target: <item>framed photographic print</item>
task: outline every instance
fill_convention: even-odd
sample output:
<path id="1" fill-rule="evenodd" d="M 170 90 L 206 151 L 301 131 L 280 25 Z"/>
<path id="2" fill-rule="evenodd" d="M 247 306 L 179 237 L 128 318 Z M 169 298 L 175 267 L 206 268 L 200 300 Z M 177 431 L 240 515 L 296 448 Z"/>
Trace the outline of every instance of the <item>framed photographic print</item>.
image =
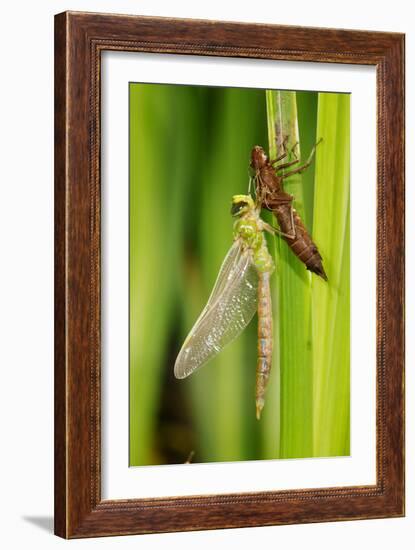
<path id="1" fill-rule="evenodd" d="M 404 35 L 389 33 L 64 12 L 55 18 L 55 533 L 68 538 L 403 516 L 404 508 Z"/>

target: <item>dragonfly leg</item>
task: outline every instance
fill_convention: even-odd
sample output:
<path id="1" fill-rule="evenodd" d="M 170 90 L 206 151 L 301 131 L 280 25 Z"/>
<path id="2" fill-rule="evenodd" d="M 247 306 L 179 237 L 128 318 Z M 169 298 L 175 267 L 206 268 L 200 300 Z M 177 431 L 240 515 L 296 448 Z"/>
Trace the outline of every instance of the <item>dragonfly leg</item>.
<path id="1" fill-rule="evenodd" d="M 281 178 L 284 179 L 288 177 L 298 173 L 302 173 L 304 171 L 310 166 L 311 162 L 310 160 L 310 162 L 306 162 L 305 164 L 301 166 L 296 169 L 290 171 L 284 174 L 280 175 Z"/>
<path id="2" fill-rule="evenodd" d="M 288 140 L 288 136 L 287 136 L 283 139 L 282 143 L 283 153 L 273 160 L 270 160 L 270 164 L 273 165 L 281 160 L 282 160 L 287 157 L 288 153 L 287 144 Z M 277 148 L 278 150 L 278 139 L 276 136 L 275 139 Z"/>
<path id="3" fill-rule="evenodd" d="M 296 159 L 290 162 L 284 163 L 280 165 L 275 167 L 276 171 L 283 169 L 298 163 L 299 161 L 300 163 L 300 159 Z"/>
<path id="4" fill-rule="evenodd" d="M 298 140 L 292 147 L 289 152 L 288 151 L 286 147 L 286 142 L 284 142 L 284 148 L 285 154 L 281 156 L 273 161 L 270 161 L 272 166 L 273 165 L 275 164 L 279 161 L 286 157 L 289 153 L 293 155 L 294 156 L 294 160 L 288 163 L 285 163 L 279 166 L 273 166 L 276 170 L 287 167 L 294 164 L 300 160 L 296 151 L 295 151 L 299 144 Z"/>
<path id="5" fill-rule="evenodd" d="M 291 239 L 295 239 L 296 235 L 295 230 L 295 228 L 293 224 L 293 214 L 292 217 L 292 222 L 293 234 L 289 234 L 282 231 L 280 229 L 273 226 L 265 222 L 263 222 L 264 231 L 265 230 L 269 233 L 274 235 L 277 234 Z M 292 209 L 291 207 L 291 211 L 292 213 Z"/>
<path id="6" fill-rule="evenodd" d="M 305 164 L 280 176 L 280 177 L 284 179 L 288 177 L 297 173 L 301 173 L 309 167 L 311 163 L 316 150 L 317 145 L 322 142 L 322 138 L 319 139 L 313 147 L 307 160 Z"/>

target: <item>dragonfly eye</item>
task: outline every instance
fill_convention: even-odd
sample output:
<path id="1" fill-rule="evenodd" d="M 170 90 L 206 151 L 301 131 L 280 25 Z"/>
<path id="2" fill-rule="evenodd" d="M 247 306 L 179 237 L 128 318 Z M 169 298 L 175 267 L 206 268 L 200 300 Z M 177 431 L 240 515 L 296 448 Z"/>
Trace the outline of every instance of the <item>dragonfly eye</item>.
<path id="1" fill-rule="evenodd" d="M 236 216 L 240 213 L 242 209 L 246 208 L 248 205 L 248 203 L 244 201 L 240 201 L 232 204 L 231 211 L 232 216 Z"/>

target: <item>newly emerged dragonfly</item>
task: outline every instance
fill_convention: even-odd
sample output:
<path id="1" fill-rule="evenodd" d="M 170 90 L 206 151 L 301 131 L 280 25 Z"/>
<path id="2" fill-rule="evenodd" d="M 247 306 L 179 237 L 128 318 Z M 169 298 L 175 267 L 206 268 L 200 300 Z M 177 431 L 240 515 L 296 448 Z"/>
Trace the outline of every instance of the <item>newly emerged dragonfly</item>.
<path id="1" fill-rule="evenodd" d="M 234 242 L 224 260 L 212 292 L 205 307 L 185 341 L 176 360 L 174 371 L 176 378 L 185 378 L 214 357 L 228 344 L 236 338 L 250 322 L 256 311 L 258 315 L 258 354 L 256 374 L 256 415 L 259 420 L 264 404 L 265 389 L 269 378 L 272 359 L 272 310 L 270 286 L 270 278 L 274 268 L 273 260 L 267 248 L 264 231 L 275 233 L 274 229 L 260 218 L 260 205 L 256 205 L 250 195 L 235 195 L 232 200 L 231 214 L 236 218 L 234 225 Z"/>

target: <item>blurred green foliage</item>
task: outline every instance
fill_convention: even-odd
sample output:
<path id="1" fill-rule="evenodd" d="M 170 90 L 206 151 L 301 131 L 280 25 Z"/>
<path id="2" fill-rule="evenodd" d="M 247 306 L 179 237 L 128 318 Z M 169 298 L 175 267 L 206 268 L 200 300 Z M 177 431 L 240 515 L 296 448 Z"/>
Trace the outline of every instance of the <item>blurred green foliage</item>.
<path id="1" fill-rule="evenodd" d="M 247 192 L 250 149 L 256 144 L 268 147 L 267 106 L 263 90 L 132 83 L 130 87 L 130 465 L 184 463 L 193 451 L 193 462 L 224 461 L 348 454 L 349 421 L 347 400 L 349 384 L 348 358 L 343 361 L 339 381 L 332 370 L 326 393 L 316 390 L 315 381 L 322 387 L 327 361 L 333 361 L 335 345 L 347 356 L 349 307 L 348 228 L 335 236 L 343 242 L 331 243 L 342 262 L 342 298 L 329 312 L 347 338 L 339 332 L 315 334 L 311 310 L 316 307 L 312 281 L 303 266 L 278 237 L 270 247 L 277 257 L 278 266 L 273 285 L 275 335 L 273 369 L 261 422 L 255 419 L 256 320 L 213 361 L 182 381 L 173 377 L 174 362 L 183 341 L 206 302 L 225 254 L 232 243 L 231 196 Z M 330 117 L 320 96 L 327 95 L 337 98 L 339 94 L 294 93 L 301 148 L 307 154 L 316 140 L 316 132 L 327 132 L 323 122 Z M 299 179 L 286 186 L 300 200 L 295 204 L 309 226 L 318 224 L 323 212 L 315 194 L 314 165 Z M 331 445 L 320 446 L 315 420 L 327 405 L 331 421 L 324 422 L 324 429 L 335 429 L 336 422 L 342 427 Z M 343 148 L 348 147 L 348 114 L 340 103 L 337 108 L 343 121 L 335 136 Z M 325 186 L 331 186 L 333 195 L 337 194 L 337 172 L 319 174 L 319 193 L 324 194 Z M 332 338 L 330 352 L 316 358 L 314 338 Z M 345 156 L 341 167 L 338 162 L 335 169 L 344 170 L 343 187 L 348 197 L 348 164 Z M 325 227 L 319 227 L 319 237 L 323 242 Z M 344 387 L 341 393 L 334 386 L 341 381 Z M 300 280 L 302 298 L 295 294 Z M 322 399 L 320 406 L 314 402 L 316 394 Z M 332 405 L 341 398 L 341 410 Z M 298 338 L 298 326 L 302 326 L 303 336 Z M 348 209 L 342 216 L 348 221 Z M 329 214 L 338 216 L 338 209 Z"/>

